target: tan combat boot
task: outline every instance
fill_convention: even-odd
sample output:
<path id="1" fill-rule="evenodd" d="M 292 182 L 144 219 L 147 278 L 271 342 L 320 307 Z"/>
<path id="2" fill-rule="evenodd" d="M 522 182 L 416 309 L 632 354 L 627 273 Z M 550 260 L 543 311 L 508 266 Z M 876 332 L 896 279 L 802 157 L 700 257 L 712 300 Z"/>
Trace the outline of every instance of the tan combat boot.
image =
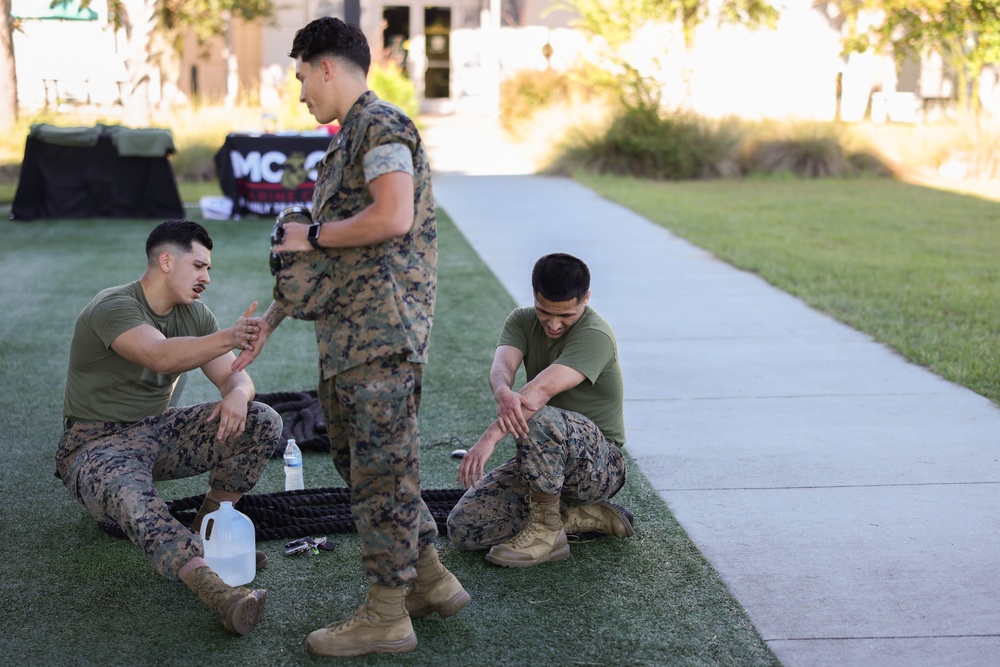
<path id="1" fill-rule="evenodd" d="M 405 606 L 410 618 L 420 618 L 435 612 L 442 617 L 449 617 L 459 612 L 471 600 L 471 596 L 463 587 L 456 577 L 443 566 L 433 545 L 431 545 L 420 552 L 416 566 L 417 576 L 412 584 L 405 600 Z"/>
<path id="2" fill-rule="evenodd" d="M 405 587 L 391 587 L 372 584 L 366 601 L 351 617 L 313 632 L 307 637 L 306 646 L 310 653 L 327 656 L 357 656 L 372 653 L 402 653 L 411 651 L 417 646 L 417 639 L 405 607 Z"/>
<path id="3" fill-rule="evenodd" d="M 566 532 L 571 534 L 590 533 L 600 533 L 612 535 L 619 538 L 631 537 L 634 533 L 630 518 L 623 509 L 609 502 L 600 502 L 592 504 L 569 507 L 562 512 L 562 519 Z"/>
<path id="4" fill-rule="evenodd" d="M 233 587 L 228 585 L 206 565 L 191 571 L 184 580 L 185 584 L 207 604 L 219 612 L 226 629 L 238 635 L 247 635 L 262 618 L 267 590 L 251 590 L 244 587 Z"/>
<path id="5" fill-rule="evenodd" d="M 509 542 L 493 546 L 486 556 L 486 561 L 506 567 L 530 567 L 544 562 L 568 559 L 570 554 L 566 533 L 561 519 L 558 498 L 555 503 L 542 504 L 536 502 L 529 496 L 529 524 Z"/>
<path id="6" fill-rule="evenodd" d="M 196 514 L 189 528 L 192 532 L 200 534 L 201 529 L 201 525 L 205 516 L 220 509 L 220 504 L 210 500 L 206 497 L 203 501 L 203 503 Z M 255 569 L 259 571 L 267 566 L 268 561 L 268 557 L 264 552 L 257 550 L 255 553 Z"/>

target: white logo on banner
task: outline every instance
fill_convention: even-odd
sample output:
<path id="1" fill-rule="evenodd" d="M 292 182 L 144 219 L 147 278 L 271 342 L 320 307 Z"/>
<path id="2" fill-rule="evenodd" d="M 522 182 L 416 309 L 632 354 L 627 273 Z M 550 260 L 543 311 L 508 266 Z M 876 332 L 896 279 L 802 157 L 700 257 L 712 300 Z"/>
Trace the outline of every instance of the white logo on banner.
<path id="1" fill-rule="evenodd" d="M 279 183 L 282 178 L 282 174 L 287 158 L 283 152 L 277 151 L 270 151 L 263 153 L 252 151 L 244 155 L 234 149 L 231 153 L 231 162 L 233 167 L 234 177 L 238 179 L 245 178 L 253 182 L 260 182 Z M 308 154 L 305 161 L 305 168 L 308 172 L 308 179 L 313 181 L 317 179 L 316 166 L 325 154 L 325 151 L 315 151 Z"/>

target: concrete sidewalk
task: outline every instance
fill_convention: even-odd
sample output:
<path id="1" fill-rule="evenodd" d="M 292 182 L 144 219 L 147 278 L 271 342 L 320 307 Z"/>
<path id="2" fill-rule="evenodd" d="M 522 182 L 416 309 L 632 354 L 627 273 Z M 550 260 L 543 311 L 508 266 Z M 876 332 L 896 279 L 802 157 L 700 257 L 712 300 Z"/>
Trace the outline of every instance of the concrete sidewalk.
<path id="1" fill-rule="evenodd" d="M 429 118 L 423 133 L 430 150 L 437 199 L 518 303 L 531 304 L 530 268 L 540 255 L 558 250 L 578 255 L 590 265 L 593 276 L 592 304 L 616 329 L 625 374 L 628 450 L 704 555 L 712 562 L 771 648 L 785 665 L 993 665 L 1000 662 L 1000 581 L 996 575 L 1000 538 L 1000 411 L 986 399 L 946 381 L 749 274 L 733 268 L 652 223 L 566 179 L 530 176 L 532 170 L 483 118 Z"/>

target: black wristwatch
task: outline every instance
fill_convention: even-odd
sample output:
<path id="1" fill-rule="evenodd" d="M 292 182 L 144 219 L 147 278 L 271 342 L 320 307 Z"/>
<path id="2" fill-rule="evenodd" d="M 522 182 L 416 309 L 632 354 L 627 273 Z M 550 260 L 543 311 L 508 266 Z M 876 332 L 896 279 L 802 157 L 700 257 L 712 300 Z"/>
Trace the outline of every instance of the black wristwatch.
<path id="1" fill-rule="evenodd" d="M 318 222 L 315 222 L 309 226 L 307 234 L 307 239 L 309 242 L 315 249 L 320 250 L 324 249 L 319 242 L 319 237 L 322 223 Z"/>

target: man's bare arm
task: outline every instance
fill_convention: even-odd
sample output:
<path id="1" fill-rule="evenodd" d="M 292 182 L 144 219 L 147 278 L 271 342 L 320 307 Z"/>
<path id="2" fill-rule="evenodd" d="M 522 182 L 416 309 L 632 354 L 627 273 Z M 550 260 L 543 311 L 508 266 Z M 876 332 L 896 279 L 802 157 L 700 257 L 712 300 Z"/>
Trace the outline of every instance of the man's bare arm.
<path id="1" fill-rule="evenodd" d="M 186 372 L 201 367 L 208 362 L 236 349 L 242 349 L 252 344 L 257 335 L 255 319 L 251 317 L 256 307 L 255 301 L 236 322 L 233 326 L 205 336 L 188 336 L 167 338 L 156 328 L 148 324 L 141 324 L 120 334 L 111 344 L 111 348 L 125 359 L 163 375 Z"/>
<path id="2" fill-rule="evenodd" d="M 259 331 L 251 346 L 244 348 L 232 363 L 231 367 L 232 371 L 237 372 L 245 370 L 261 353 L 268 338 L 277 328 L 285 318 L 286 314 L 276 302 L 272 302 L 263 317 L 258 318 Z"/>

